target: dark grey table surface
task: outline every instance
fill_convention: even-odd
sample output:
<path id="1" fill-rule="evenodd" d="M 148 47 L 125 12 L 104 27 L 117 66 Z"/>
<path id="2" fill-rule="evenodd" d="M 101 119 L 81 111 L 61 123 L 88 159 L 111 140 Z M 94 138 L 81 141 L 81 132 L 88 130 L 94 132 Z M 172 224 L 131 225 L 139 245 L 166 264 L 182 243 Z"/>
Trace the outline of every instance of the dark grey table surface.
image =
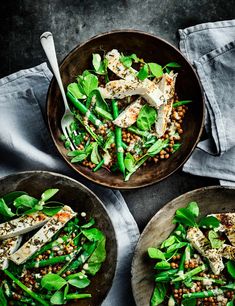
<path id="1" fill-rule="evenodd" d="M 218 0 L 203 0 L 199 1 L 185 0 L 129 0 L 116 1 L 108 0 L 87 0 L 81 1 L 77 0 L 42 0 L 38 1 L 24 0 L 9 0 L 0 2 L 0 77 L 10 74 L 18 70 L 34 66 L 46 60 L 45 55 L 39 43 L 39 37 L 42 32 L 49 31 L 53 32 L 59 61 L 63 59 L 66 54 L 77 45 L 97 34 L 115 29 L 138 29 L 160 36 L 178 47 L 178 40 L 177 29 L 186 27 L 205 22 L 231 19 L 235 18 L 235 0 L 222 1 Z M 187 175 L 180 170 L 162 182 L 149 187 L 131 191 L 123 191 L 122 193 L 141 230 L 155 213 L 160 208 L 170 200 L 186 192 L 204 186 L 219 184 L 217 180 Z"/>

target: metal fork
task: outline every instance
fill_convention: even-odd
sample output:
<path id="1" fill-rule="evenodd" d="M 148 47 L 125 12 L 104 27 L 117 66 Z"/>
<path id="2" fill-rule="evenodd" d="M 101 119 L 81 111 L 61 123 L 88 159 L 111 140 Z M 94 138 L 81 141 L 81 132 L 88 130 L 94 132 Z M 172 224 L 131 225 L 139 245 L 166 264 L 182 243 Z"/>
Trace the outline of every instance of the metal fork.
<path id="1" fill-rule="evenodd" d="M 43 48 L 46 54 L 48 60 L 51 66 L 53 72 L 58 84 L 59 88 L 61 92 L 64 104 L 65 110 L 64 114 L 61 120 L 61 126 L 63 133 L 66 138 L 70 140 L 70 146 L 71 150 L 76 150 L 76 147 L 73 142 L 70 136 L 71 132 L 71 125 L 74 121 L 74 116 L 69 107 L 66 97 L 61 77 L 58 64 L 55 48 L 52 32 L 44 32 L 40 37 L 40 41 Z M 76 136 L 76 131 L 75 134 Z"/>

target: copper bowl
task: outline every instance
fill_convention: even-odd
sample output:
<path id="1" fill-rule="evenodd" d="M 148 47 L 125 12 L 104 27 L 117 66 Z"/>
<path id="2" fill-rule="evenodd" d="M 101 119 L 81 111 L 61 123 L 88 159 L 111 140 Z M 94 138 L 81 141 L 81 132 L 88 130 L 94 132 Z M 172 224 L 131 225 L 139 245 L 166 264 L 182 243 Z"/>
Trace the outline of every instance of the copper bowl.
<path id="1" fill-rule="evenodd" d="M 231 212 L 235 211 L 234 203 L 235 195 L 235 187 L 209 186 L 211 187 L 205 187 L 188 192 L 171 201 L 158 211 L 149 222 L 142 233 L 137 244 L 132 263 L 132 286 L 134 298 L 137 306 L 149 306 L 155 283 L 154 278 L 155 273 L 153 267 L 148 258 L 147 253 L 148 247 L 159 247 L 164 240 L 168 237 L 175 227 L 172 223 L 176 210 L 187 205 L 189 202 L 196 201 L 200 209 L 200 216 L 206 216 L 207 214 Z"/>
<path id="2" fill-rule="evenodd" d="M 128 182 L 124 182 L 121 174 L 110 173 L 103 169 L 93 173 L 89 168 L 76 164 L 72 164 L 67 156 L 67 151 L 59 138 L 62 132 L 60 124 L 64 109 L 62 98 L 57 84 L 54 77 L 52 80 L 49 88 L 47 100 L 47 113 L 50 132 L 54 142 L 60 154 L 73 169 L 88 179 L 98 184 L 112 188 L 125 189 L 130 189 L 142 187 L 158 182 L 169 176 L 182 166 L 190 156 L 198 141 L 202 131 L 204 115 L 204 102 L 202 93 L 200 83 L 196 74 L 192 67 L 177 48 L 160 38 L 143 32 L 131 30 L 120 30 L 99 35 L 78 46 L 69 53 L 61 63 L 60 68 L 63 83 L 65 87 L 70 83 L 74 81 L 77 75 L 81 74 L 86 69 L 91 67 L 92 53 L 103 52 L 107 52 L 114 48 L 125 54 L 129 54 L 136 53 L 139 57 L 144 58 L 146 62 L 156 62 L 163 65 L 169 62 L 176 61 L 181 65 L 180 72 L 176 84 L 176 90 L 180 100 L 192 99 L 193 103 L 189 104 L 189 109 L 186 114 L 183 125 L 182 145 L 180 149 L 176 152 L 167 160 L 162 161 L 155 165 L 149 164 L 145 167 L 140 168 L 135 174 L 133 174 Z"/>
<path id="3" fill-rule="evenodd" d="M 58 188 L 59 192 L 55 196 L 55 200 L 71 206 L 73 210 L 79 213 L 85 211 L 89 217 L 94 217 L 97 227 L 106 235 L 106 245 L 107 257 L 100 270 L 95 276 L 91 277 L 91 284 L 86 288 L 88 292 L 92 294 L 92 298 L 80 300 L 78 303 L 72 302 L 67 304 L 71 306 L 96 306 L 101 305 L 108 292 L 111 287 L 116 267 L 117 255 L 117 244 L 114 229 L 112 223 L 104 206 L 97 196 L 85 186 L 78 182 L 70 178 L 60 174 L 43 171 L 29 171 L 10 175 L 0 179 L 0 197 L 12 191 L 25 191 L 35 197 L 39 197 L 43 191 L 49 188 Z"/>

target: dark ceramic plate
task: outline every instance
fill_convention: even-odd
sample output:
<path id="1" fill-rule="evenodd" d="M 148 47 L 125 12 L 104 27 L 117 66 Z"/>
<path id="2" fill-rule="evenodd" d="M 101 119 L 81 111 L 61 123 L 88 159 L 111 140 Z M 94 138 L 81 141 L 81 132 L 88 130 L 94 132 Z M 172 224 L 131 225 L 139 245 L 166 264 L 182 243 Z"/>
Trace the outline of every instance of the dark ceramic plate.
<path id="1" fill-rule="evenodd" d="M 217 186 L 207 187 L 195 190 L 182 195 L 171 201 L 156 213 L 147 225 L 139 239 L 135 252 L 132 264 L 132 287 L 135 300 L 137 306 L 150 306 L 150 300 L 154 286 L 154 274 L 153 269 L 147 258 L 146 251 L 149 247 L 158 247 L 171 233 L 175 226 L 172 222 L 175 212 L 178 208 L 185 207 L 189 202 L 194 201 L 198 203 L 200 210 L 200 215 L 203 216 L 213 213 L 228 212 L 234 212 L 235 210 L 234 202 L 235 196 L 235 188 L 229 187 L 228 188 Z"/>
<path id="2" fill-rule="evenodd" d="M 54 173 L 39 171 L 34 171 L 30 172 L 23 172 L 8 176 L 0 179 L 0 197 L 9 192 L 18 190 L 19 191 L 26 191 L 31 195 L 37 197 L 45 190 L 49 188 L 59 188 L 60 191 L 55 195 L 55 199 L 64 203 L 72 207 L 74 211 L 80 213 L 84 211 L 90 216 L 94 217 L 98 228 L 103 231 L 106 236 L 107 242 L 106 243 L 107 256 L 106 260 L 103 264 L 101 269 L 91 280 L 91 284 L 87 289 L 88 292 L 92 294 L 92 298 L 88 299 L 80 300 L 79 303 L 69 303 L 68 305 L 73 306 L 77 305 L 82 306 L 97 306 L 101 304 L 111 287 L 113 278 L 115 272 L 117 255 L 117 245 L 113 226 L 106 210 L 101 201 L 96 196 L 96 195 L 83 185 L 72 179 L 65 176 Z"/>
<path id="3" fill-rule="evenodd" d="M 121 174 L 117 174 L 109 173 L 103 169 L 94 173 L 89 169 L 78 164 L 71 164 L 67 156 L 67 152 L 59 138 L 61 134 L 61 129 L 60 124 L 64 109 L 61 95 L 54 77 L 49 88 L 47 102 L 47 114 L 50 131 L 54 142 L 61 155 L 72 168 L 90 180 L 102 185 L 113 188 L 129 189 L 143 187 L 160 181 L 172 174 L 180 167 L 184 164 L 192 152 L 201 134 L 203 124 L 204 110 L 204 102 L 199 81 L 192 67 L 189 63 L 178 50 L 167 42 L 155 36 L 142 32 L 130 30 L 125 31 L 117 31 L 104 34 L 95 37 L 71 51 L 63 61 L 60 67 L 63 83 L 65 87 L 71 82 L 73 82 L 78 74 L 91 67 L 92 53 L 100 53 L 107 52 L 114 48 L 125 54 L 129 54 L 136 53 L 139 57 L 144 58 L 146 62 L 156 62 L 163 65 L 169 62 L 176 61 L 182 66 L 176 84 L 176 90 L 180 100 L 192 99 L 194 103 L 191 103 L 183 124 L 184 133 L 181 148 L 168 159 L 153 166 L 152 164 L 140 169 L 132 176 L 128 182 L 124 182 Z"/>

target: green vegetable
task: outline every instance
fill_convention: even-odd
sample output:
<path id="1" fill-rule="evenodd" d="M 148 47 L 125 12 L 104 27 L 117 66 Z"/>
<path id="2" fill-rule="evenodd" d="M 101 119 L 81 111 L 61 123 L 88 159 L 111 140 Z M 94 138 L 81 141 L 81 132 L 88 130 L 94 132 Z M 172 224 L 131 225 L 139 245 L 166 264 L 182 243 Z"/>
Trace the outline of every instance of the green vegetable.
<path id="1" fill-rule="evenodd" d="M 46 275 L 42 278 L 41 283 L 42 288 L 44 288 L 50 291 L 55 291 L 61 289 L 66 283 L 66 282 L 63 278 L 56 274 L 51 273 Z"/>
<path id="2" fill-rule="evenodd" d="M 117 160 L 120 172 L 121 171 L 124 175 L 125 173 L 124 156 L 123 152 L 122 139 L 122 131 L 120 127 L 116 126 L 115 129 L 115 138 L 117 154 Z M 115 100 L 112 100 L 112 104 L 113 114 L 114 119 L 116 119 L 118 116 L 119 115 L 117 103 Z"/>
<path id="3" fill-rule="evenodd" d="M 144 64 L 142 68 L 140 70 L 137 75 L 137 78 L 143 81 L 145 79 L 148 77 L 148 73 L 149 69 L 148 64 Z"/>
<path id="4" fill-rule="evenodd" d="M 44 203 L 50 199 L 57 193 L 58 193 L 59 189 L 49 189 L 45 191 L 44 191 L 42 195 L 41 194 L 41 198 L 42 199 L 39 201 Z"/>
<path id="5" fill-rule="evenodd" d="M 155 269 L 163 270 L 167 270 L 171 268 L 170 262 L 169 264 L 167 261 L 163 261 L 156 263 L 156 264 L 154 268 Z"/>
<path id="6" fill-rule="evenodd" d="M 162 76 L 163 74 L 162 66 L 158 65 L 160 64 L 152 63 L 148 63 L 149 69 L 153 76 L 154 76 L 158 78 Z"/>
<path id="7" fill-rule="evenodd" d="M 192 213 L 194 217 L 198 217 L 199 213 L 199 208 L 197 203 L 195 202 L 191 202 L 187 205 L 187 209 Z"/>
<path id="8" fill-rule="evenodd" d="M 212 216 L 207 216 L 209 217 L 205 217 L 201 219 L 198 226 L 204 228 L 210 229 L 219 227 L 220 225 L 220 223 L 218 219 Z"/>
<path id="9" fill-rule="evenodd" d="M 233 278 L 235 278 L 235 262 L 231 260 L 230 260 L 226 263 L 226 267 L 228 272 L 232 277 Z"/>
<path id="10" fill-rule="evenodd" d="M 94 142 L 96 143 L 93 143 L 93 146 L 91 154 L 91 162 L 97 165 L 98 165 L 101 159 L 98 151 L 98 143 Z"/>
<path id="11" fill-rule="evenodd" d="M 78 87 L 78 83 L 70 83 L 67 87 L 67 91 L 69 91 L 74 97 L 78 99 L 82 99 L 86 98 L 86 94 L 85 96 L 84 93 L 82 93 L 79 86 Z"/>
<path id="12" fill-rule="evenodd" d="M 145 131 L 149 131 L 151 128 L 152 124 L 156 121 L 157 113 L 155 109 L 147 104 L 145 104 L 141 109 L 137 119 L 137 127 L 141 130 Z"/>
<path id="13" fill-rule="evenodd" d="M 179 106 L 187 104 L 192 102 L 192 100 L 185 100 L 181 101 L 178 101 L 174 103 L 173 102 L 173 107 L 179 107 Z"/>
<path id="14" fill-rule="evenodd" d="M 105 58 L 102 62 L 101 57 L 99 54 L 95 53 L 93 54 L 92 55 L 92 63 L 96 73 L 102 75 L 106 75 L 107 73 L 107 64 L 108 64 L 106 59 Z"/>
<path id="15" fill-rule="evenodd" d="M 4 294 L 2 287 L 0 287 L 0 305 L 3 306 L 7 306 L 7 300 Z"/>
<path id="16" fill-rule="evenodd" d="M 15 213 L 12 212 L 11 208 L 8 207 L 3 198 L 0 198 L 0 214 L 3 218 L 7 220 L 15 216 Z"/>
<path id="17" fill-rule="evenodd" d="M 23 195 L 25 195 L 28 193 L 21 191 L 14 191 L 12 192 L 11 192 L 7 194 L 6 194 L 2 197 L 5 202 L 8 206 L 12 204 L 13 204 L 14 200 L 19 197 Z"/>
<path id="18" fill-rule="evenodd" d="M 166 295 L 167 290 L 167 286 L 163 283 L 157 283 L 155 287 L 154 291 L 152 295 L 150 305 L 152 306 L 156 306 L 162 303 L 163 302 Z"/>
<path id="19" fill-rule="evenodd" d="M 97 106 L 95 108 L 96 113 L 102 117 L 102 118 L 112 121 L 113 119 L 113 118 L 112 114 L 111 114 L 105 110 Z"/>
<path id="20" fill-rule="evenodd" d="M 195 214 L 189 206 L 185 207 L 187 208 L 181 208 L 176 210 L 175 216 L 173 220 L 173 223 L 180 223 L 184 225 L 193 227 L 197 227 L 197 224 L 195 218 Z"/>
<path id="21" fill-rule="evenodd" d="M 176 152 L 181 146 L 181 144 L 179 143 L 175 143 L 172 148 L 173 148 L 173 152 Z"/>
<path id="22" fill-rule="evenodd" d="M 66 297 L 67 300 L 80 299 L 93 297 L 92 296 L 91 294 L 85 294 L 87 293 L 81 294 L 73 293 L 75 294 L 67 294 Z"/>
<path id="23" fill-rule="evenodd" d="M 216 279 L 204 277 L 194 276 L 193 275 L 192 280 L 199 281 L 208 280 L 212 283 L 223 285 L 225 284 L 225 281 L 220 279 Z M 233 288 L 229 288 L 227 289 L 231 289 Z M 224 288 L 227 286 L 222 287 Z M 235 287 L 234 288 L 235 290 Z"/>
<path id="24" fill-rule="evenodd" d="M 154 137 L 155 139 L 157 138 L 153 135 L 155 134 L 148 133 L 150 132 L 140 130 L 136 127 L 134 126 L 132 126 L 127 129 L 127 130 L 133 133 L 143 137 L 150 138 Z"/>
<path id="25" fill-rule="evenodd" d="M 80 272 L 78 273 L 67 276 L 66 280 L 68 280 L 69 284 L 70 284 L 74 285 L 74 283 L 76 287 L 81 289 L 84 288 L 85 288 L 90 285 L 90 281 L 87 276 Z M 71 281 L 75 281 L 73 280 L 77 281 L 71 283 Z"/>
<path id="26" fill-rule="evenodd" d="M 99 170 L 103 165 L 104 163 L 104 159 L 103 159 L 98 163 L 100 164 L 96 164 L 98 165 L 93 169 L 93 172 L 95 172 Z"/>
<path id="27" fill-rule="evenodd" d="M 217 232 L 213 231 L 215 230 L 210 230 L 208 233 L 208 238 L 211 244 L 211 247 L 217 249 L 219 249 L 224 244 L 224 240 L 220 240 L 219 237 L 220 237 Z"/>
<path id="28" fill-rule="evenodd" d="M 133 60 L 134 62 L 138 62 L 139 60 L 137 56 L 135 55 L 137 54 L 132 54 L 128 56 L 121 55 L 123 56 L 120 57 L 120 61 L 125 67 L 130 68 L 132 65 Z"/>
<path id="29" fill-rule="evenodd" d="M 87 158 L 92 152 L 93 148 L 93 145 L 92 144 L 90 145 L 86 148 L 83 149 L 85 150 L 76 150 L 68 152 L 67 154 L 69 157 L 73 157 L 71 161 L 71 163 L 75 163 L 80 162 Z"/>
<path id="30" fill-rule="evenodd" d="M 158 259 L 165 260 L 165 256 L 163 252 L 156 248 L 154 248 L 150 247 L 149 249 L 148 247 L 148 254 L 150 258 L 154 259 Z"/>
<path id="31" fill-rule="evenodd" d="M 165 67 L 175 68 L 179 68 L 182 66 L 176 62 L 171 62 L 167 64 L 166 63 Z"/>
<path id="32" fill-rule="evenodd" d="M 26 263 L 25 267 L 29 269 L 31 269 L 37 267 L 42 267 L 49 266 L 54 264 L 61 263 L 68 261 L 75 255 L 75 252 L 67 255 L 58 256 L 50 258 L 51 259 L 46 259 L 39 261 L 34 261 L 27 263 Z"/>
<path id="33" fill-rule="evenodd" d="M 172 235 L 165 240 L 164 241 L 161 245 L 161 248 L 165 248 L 170 246 L 174 243 L 175 243 L 177 239 L 176 238 L 174 235 Z"/>
<path id="34" fill-rule="evenodd" d="M 168 247 L 167 250 L 168 253 L 173 252 L 174 252 L 174 251 L 186 246 L 187 245 L 189 244 L 186 242 L 178 242 L 176 243 L 175 243 Z"/>
<path id="35" fill-rule="evenodd" d="M 87 262 L 88 263 L 88 267 L 86 270 L 86 272 L 92 275 L 95 275 L 100 269 L 103 262 L 105 261 L 106 257 L 106 251 L 105 247 L 106 243 L 106 239 L 104 235 L 103 236 L 99 241 L 94 251 L 91 255 Z"/>
<path id="36" fill-rule="evenodd" d="M 29 295 L 35 300 L 42 304 L 42 305 L 49 306 L 49 304 L 38 295 L 34 292 L 31 290 L 16 278 L 12 273 L 5 269 L 6 270 L 2 270 L 10 279 L 24 291 Z"/>
<path id="37" fill-rule="evenodd" d="M 183 294 L 183 298 L 189 298 L 189 299 L 193 298 L 193 299 L 197 298 L 201 298 L 217 296 L 221 294 L 223 294 L 223 290 L 222 290 L 218 288 L 219 289 L 214 289 L 206 291 L 199 292 L 195 292 L 191 293 Z"/>
<path id="38" fill-rule="evenodd" d="M 203 263 L 203 265 L 199 266 L 198 267 L 191 270 L 187 272 L 186 273 L 179 276 L 172 280 L 172 282 L 176 282 L 181 281 L 188 279 L 197 274 L 198 274 L 206 269 L 206 267 Z"/>
<path id="39" fill-rule="evenodd" d="M 196 306 L 197 305 L 196 300 L 197 299 L 184 299 L 186 300 L 182 300 L 182 306 Z"/>

